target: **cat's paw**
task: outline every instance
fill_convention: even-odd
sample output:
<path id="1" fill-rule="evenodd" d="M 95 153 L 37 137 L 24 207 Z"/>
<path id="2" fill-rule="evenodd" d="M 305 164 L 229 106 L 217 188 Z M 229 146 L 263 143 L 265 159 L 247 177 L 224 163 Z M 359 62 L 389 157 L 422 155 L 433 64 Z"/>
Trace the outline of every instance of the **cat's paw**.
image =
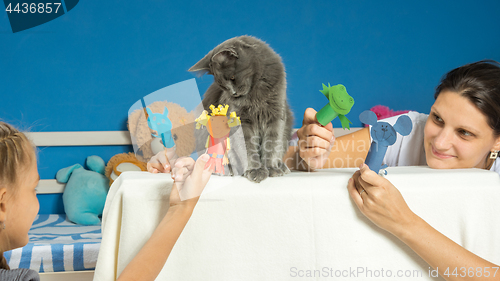
<path id="1" fill-rule="evenodd" d="M 247 178 L 251 181 L 258 183 L 267 178 L 269 174 L 268 170 L 265 168 L 261 168 L 257 169 L 253 169 L 245 171 L 246 172 L 242 175 Z"/>
<path id="2" fill-rule="evenodd" d="M 267 168 L 269 172 L 269 177 L 277 177 L 282 176 L 285 174 L 291 173 L 288 167 L 282 162 L 281 161 L 278 165 L 278 167 L 269 167 Z"/>

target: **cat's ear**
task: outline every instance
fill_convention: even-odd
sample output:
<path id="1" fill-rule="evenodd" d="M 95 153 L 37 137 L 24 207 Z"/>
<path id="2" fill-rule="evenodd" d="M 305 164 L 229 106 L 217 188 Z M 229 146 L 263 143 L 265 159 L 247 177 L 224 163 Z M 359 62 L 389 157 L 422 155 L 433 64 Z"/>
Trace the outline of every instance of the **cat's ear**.
<path id="1" fill-rule="evenodd" d="M 189 69 L 187 70 L 190 72 L 196 72 L 197 76 L 200 77 L 207 73 L 210 74 L 212 74 L 210 70 L 212 55 L 213 57 L 213 51 L 210 51 L 206 56 Z"/>
<path id="2" fill-rule="evenodd" d="M 238 55 L 236 51 L 232 48 L 226 48 L 228 49 L 224 49 L 216 53 L 212 58 L 212 62 L 215 62 L 220 64 L 234 58 L 234 59 L 238 58 Z"/>
<path id="3" fill-rule="evenodd" d="M 239 46 L 245 48 L 253 48 L 257 47 L 256 41 L 261 41 L 261 40 L 254 37 L 248 36 L 241 36 L 236 41 Z M 265 44 L 263 41 L 261 42 Z"/>
<path id="4" fill-rule="evenodd" d="M 224 60 L 230 57 L 238 58 L 238 54 L 234 48 L 226 48 L 222 50 L 221 50 L 215 54 L 212 58 L 212 61 L 220 60 Z"/>

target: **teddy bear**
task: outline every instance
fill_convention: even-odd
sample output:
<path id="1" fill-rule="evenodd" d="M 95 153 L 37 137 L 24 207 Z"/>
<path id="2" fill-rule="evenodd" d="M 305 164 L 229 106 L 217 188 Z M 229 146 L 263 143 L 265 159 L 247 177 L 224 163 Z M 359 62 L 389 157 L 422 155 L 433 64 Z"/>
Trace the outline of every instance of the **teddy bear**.
<path id="1" fill-rule="evenodd" d="M 148 114 L 147 110 L 152 113 L 158 113 L 163 114 L 166 110 L 172 127 L 171 136 L 175 144 L 175 151 L 178 157 L 185 156 L 189 156 L 195 149 L 196 144 L 194 132 L 195 120 L 194 114 L 179 105 L 175 103 L 164 101 L 156 101 L 147 106 L 147 109 L 138 109 L 129 114 L 128 121 L 128 126 L 138 161 L 146 162 L 164 148 L 161 138 L 152 137 L 159 133 L 152 130 L 148 125 Z"/>
<path id="2" fill-rule="evenodd" d="M 86 165 L 89 170 L 84 169 L 79 163 L 66 168 L 61 169 L 57 172 L 56 177 L 57 181 L 66 184 L 63 194 L 63 199 L 64 209 L 68 220 L 78 224 L 87 225 L 95 225 L 100 223 L 99 215 L 102 215 L 103 210 L 109 188 L 109 181 L 104 174 L 105 167 L 105 163 L 101 157 L 97 156 L 89 156 L 86 160 Z"/>
<path id="3" fill-rule="evenodd" d="M 136 157 L 134 153 L 128 152 L 130 153 L 124 153 L 118 154 L 112 157 L 108 162 L 105 169 L 105 175 L 109 180 L 110 187 L 114 181 L 118 178 L 122 172 L 129 171 L 147 171 L 147 164 L 141 161 Z"/>

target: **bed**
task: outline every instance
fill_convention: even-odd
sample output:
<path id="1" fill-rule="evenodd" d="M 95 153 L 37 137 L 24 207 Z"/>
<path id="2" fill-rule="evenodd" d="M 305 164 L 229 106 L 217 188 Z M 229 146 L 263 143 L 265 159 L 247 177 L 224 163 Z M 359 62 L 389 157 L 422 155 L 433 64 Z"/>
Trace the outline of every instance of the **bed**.
<path id="1" fill-rule="evenodd" d="M 29 232 L 30 242 L 25 247 L 12 250 L 4 254 L 11 268 L 30 268 L 41 273 L 56 272 L 64 272 L 94 270 L 102 238 L 100 225 L 87 226 L 77 225 L 67 220 L 66 215 L 60 214 L 38 214 Z"/>

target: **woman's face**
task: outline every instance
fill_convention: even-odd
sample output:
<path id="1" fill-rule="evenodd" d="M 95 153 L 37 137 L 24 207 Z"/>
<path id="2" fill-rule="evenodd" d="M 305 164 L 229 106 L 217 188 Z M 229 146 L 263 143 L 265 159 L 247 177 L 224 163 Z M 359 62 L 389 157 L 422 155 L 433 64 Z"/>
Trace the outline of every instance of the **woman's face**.
<path id="1" fill-rule="evenodd" d="M 18 185 L 15 187 L 16 191 L 7 191 L 7 196 L 9 197 L 6 203 L 6 210 L 5 229 L 1 232 L 5 233 L 7 237 L 6 238 L 3 234 L 2 239 L 8 239 L 7 243 L 4 247 L 12 249 L 25 246 L 29 242 L 28 232 L 39 210 L 39 203 L 37 198 L 35 189 L 38 184 L 40 178 L 37 169 L 37 164 L 34 155 L 32 163 L 28 169 L 23 170 L 24 175 L 20 175 Z"/>
<path id="2" fill-rule="evenodd" d="M 424 133 L 424 143 L 427 165 L 432 168 L 439 169 L 468 168 L 486 168 L 486 160 L 492 150 L 500 150 L 500 137 L 495 137 L 493 129 L 488 125 L 486 116 L 481 112 L 466 98 L 455 92 L 447 91 L 443 91 L 437 98 L 434 104 L 431 108 L 430 114 L 425 126 Z"/>

